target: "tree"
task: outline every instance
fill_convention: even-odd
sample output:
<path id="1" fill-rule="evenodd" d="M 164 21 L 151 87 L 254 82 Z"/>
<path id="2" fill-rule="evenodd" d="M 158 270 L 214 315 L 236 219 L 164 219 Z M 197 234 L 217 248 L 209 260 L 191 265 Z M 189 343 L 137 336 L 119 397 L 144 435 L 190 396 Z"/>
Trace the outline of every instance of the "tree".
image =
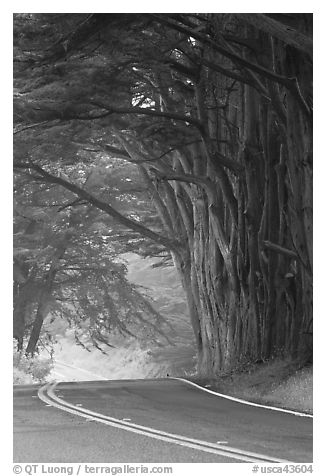
<path id="1" fill-rule="evenodd" d="M 76 338 L 79 343 L 87 337 L 92 344 L 99 348 L 110 344 L 110 334 L 115 333 L 155 341 L 159 335 L 169 342 L 168 334 L 169 328 L 165 321 L 152 306 L 145 291 L 128 282 L 126 265 L 117 257 L 124 247 L 122 243 L 118 243 L 110 234 L 111 220 L 100 218 L 97 210 L 84 203 L 75 203 L 74 209 L 70 208 L 71 199 L 69 192 L 64 193 L 56 187 L 46 185 L 36 186 L 28 177 L 19 175 L 15 181 L 14 252 L 14 335 L 18 344 L 18 349 L 33 355 L 39 346 L 41 335 L 43 345 L 45 337 L 41 330 L 48 316 L 66 320 L 75 331 Z"/>
<path id="2" fill-rule="evenodd" d="M 189 311 L 197 345 L 199 372 L 207 374 L 228 371 L 245 360 L 267 359 L 276 354 L 306 357 L 306 332 L 312 320 L 312 115 L 311 107 L 312 89 L 311 45 L 312 21 L 310 14 L 156 14 L 138 15 L 93 14 L 89 15 L 37 15 L 18 17 L 17 40 L 17 141 L 16 170 L 24 170 L 47 183 L 60 185 L 112 217 L 116 222 L 170 252 L 187 295 Z M 67 175 L 57 175 L 55 167 L 66 173 L 70 162 L 82 162 L 86 147 L 89 164 L 94 160 L 94 148 L 108 161 L 117 157 L 137 166 L 162 224 L 149 227 L 143 213 L 134 215 L 132 201 L 128 215 L 101 197 L 101 187 L 91 191 Z M 27 56 L 20 48 L 33 30 L 33 50 L 28 40 Z M 48 150 L 45 159 L 43 151 L 50 141 L 55 145 L 54 151 Z"/>

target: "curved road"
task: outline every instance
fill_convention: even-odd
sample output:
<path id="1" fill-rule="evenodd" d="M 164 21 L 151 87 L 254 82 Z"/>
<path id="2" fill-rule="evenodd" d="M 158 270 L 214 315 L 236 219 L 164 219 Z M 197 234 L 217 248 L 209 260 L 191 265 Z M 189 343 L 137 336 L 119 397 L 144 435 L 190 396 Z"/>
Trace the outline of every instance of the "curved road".
<path id="1" fill-rule="evenodd" d="M 312 418 L 304 417 L 246 405 L 207 393 L 182 381 L 170 379 L 141 380 L 66 382 L 44 386 L 41 390 L 38 386 L 14 386 L 14 462 L 49 462 L 144 463 L 183 463 L 196 462 L 200 463 L 277 461 L 312 462 Z"/>

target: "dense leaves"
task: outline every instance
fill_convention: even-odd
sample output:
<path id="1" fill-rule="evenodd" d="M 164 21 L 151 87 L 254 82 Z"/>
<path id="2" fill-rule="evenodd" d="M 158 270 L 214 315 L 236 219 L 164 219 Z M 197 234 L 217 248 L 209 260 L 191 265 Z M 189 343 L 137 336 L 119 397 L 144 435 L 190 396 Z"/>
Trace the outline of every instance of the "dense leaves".
<path id="1" fill-rule="evenodd" d="M 267 359 L 276 354 L 307 358 L 307 339 L 312 317 L 312 67 L 311 63 L 312 21 L 310 14 L 50 14 L 20 14 L 15 17 L 15 166 L 17 172 L 26 174 L 35 181 L 68 190 L 77 200 L 88 203 L 110 217 L 113 232 L 132 248 L 147 248 L 147 254 L 171 254 L 187 296 L 190 317 L 197 345 L 200 371 L 207 373 L 227 371 L 245 360 Z"/>
<path id="2" fill-rule="evenodd" d="M 69 192 L 63 193 L 58 188 L 44 184 L 36 186 L 28 177 L 16 177 L 15 184 L 14 253 L 14 336 L 18 342 L 18 348 L 22 349 L 27 337 L 26 352 L 33 354 L 39 344 L 44 345 L 54 337 L 41 331 L 47 315 L 52 319 L 62 319 L 74 329 L 77 341 L 81 342 L 80 337 L 105 351 L 105 345 L 110 345 L 110 334 L 119 333 L 126 336 L 134 336 L 149 342 L 155 340 L 160 333 L 164 337 L 164 320 L 152 306 L 145 292 L 128 282 L 126 264 L 117 260 L 118 254 L 127 249 L 112 234 L 112 224 L 109 218 L 101 217 L 96 209 L 91 208 L 88 204 L 76 203 L 73 208 L 69 206 Z"/>

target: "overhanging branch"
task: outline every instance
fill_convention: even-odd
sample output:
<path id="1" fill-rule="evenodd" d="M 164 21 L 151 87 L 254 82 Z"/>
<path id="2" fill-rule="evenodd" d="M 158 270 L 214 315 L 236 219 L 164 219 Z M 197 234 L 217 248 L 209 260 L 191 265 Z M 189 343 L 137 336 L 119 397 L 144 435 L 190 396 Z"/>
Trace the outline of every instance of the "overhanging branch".
<path id="1" fill-rule="evenodd" d="M 296 252 L 292 250 L 288 249 L 277 244 L 271 242 L 267 240 L 266 239 L 263 243 L 264 247 L 278 253 L 292 258 L 297 259 L 299 258 Z"/>
<path id="2" fill-rule="evenodd" d="M 312 60 L 313 55 L 313 44 L 312 39 L 291 27 L 273 19 L 264 14 L 254 13 L 255 14 L 247 13 L 241 13 L 239 14 L 234 14 L 239 20 L 243 20 L 256 28 L 269 34 L 289 45 L 303 52 L 308 54 Z"/>
<path id="3" fill-rule="evenodd" d="M 168 249 L 176 251 L 179 249 L 179 243 L 161 235 L 149 229 L 140 223 L 124 216 L 108 204 L 97 198 L 77 185 L 67 181 L 61 177 L 56 176 L 48 172 L 38 165 L 29 161 L 28 163 L 14 163 L 14 168 L 18 169 L 27 170 L 25 169 L 33 170 L 39 174 L 46 182 L 59 185 L 70 191 L 82 199 L 99 209 L 105 212 L 119 223 L 127 228 L 135 231 L 142 236 L 150 239 Z"/>

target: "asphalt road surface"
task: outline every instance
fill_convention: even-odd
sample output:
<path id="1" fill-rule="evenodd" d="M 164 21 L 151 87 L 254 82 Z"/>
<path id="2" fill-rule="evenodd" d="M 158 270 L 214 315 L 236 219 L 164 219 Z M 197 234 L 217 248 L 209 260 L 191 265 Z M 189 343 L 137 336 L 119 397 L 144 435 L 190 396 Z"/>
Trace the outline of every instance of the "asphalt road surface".
<path id="1" fill-rule="evenodd" d="M 91 381 L 87 382 L 62 382 L 58 384 L 49 384 L 41 389 L 37 386 L 14 386 L 14 462 L 56 463 L 122 463 L 126 462 L 139 463 L 231 463 L 272 461 L 312 462 L 312 418 L 302 417 L 276 411 L 245 405 L 210 394 L 179 380 L 167 379 L 150 380 Z"/>

